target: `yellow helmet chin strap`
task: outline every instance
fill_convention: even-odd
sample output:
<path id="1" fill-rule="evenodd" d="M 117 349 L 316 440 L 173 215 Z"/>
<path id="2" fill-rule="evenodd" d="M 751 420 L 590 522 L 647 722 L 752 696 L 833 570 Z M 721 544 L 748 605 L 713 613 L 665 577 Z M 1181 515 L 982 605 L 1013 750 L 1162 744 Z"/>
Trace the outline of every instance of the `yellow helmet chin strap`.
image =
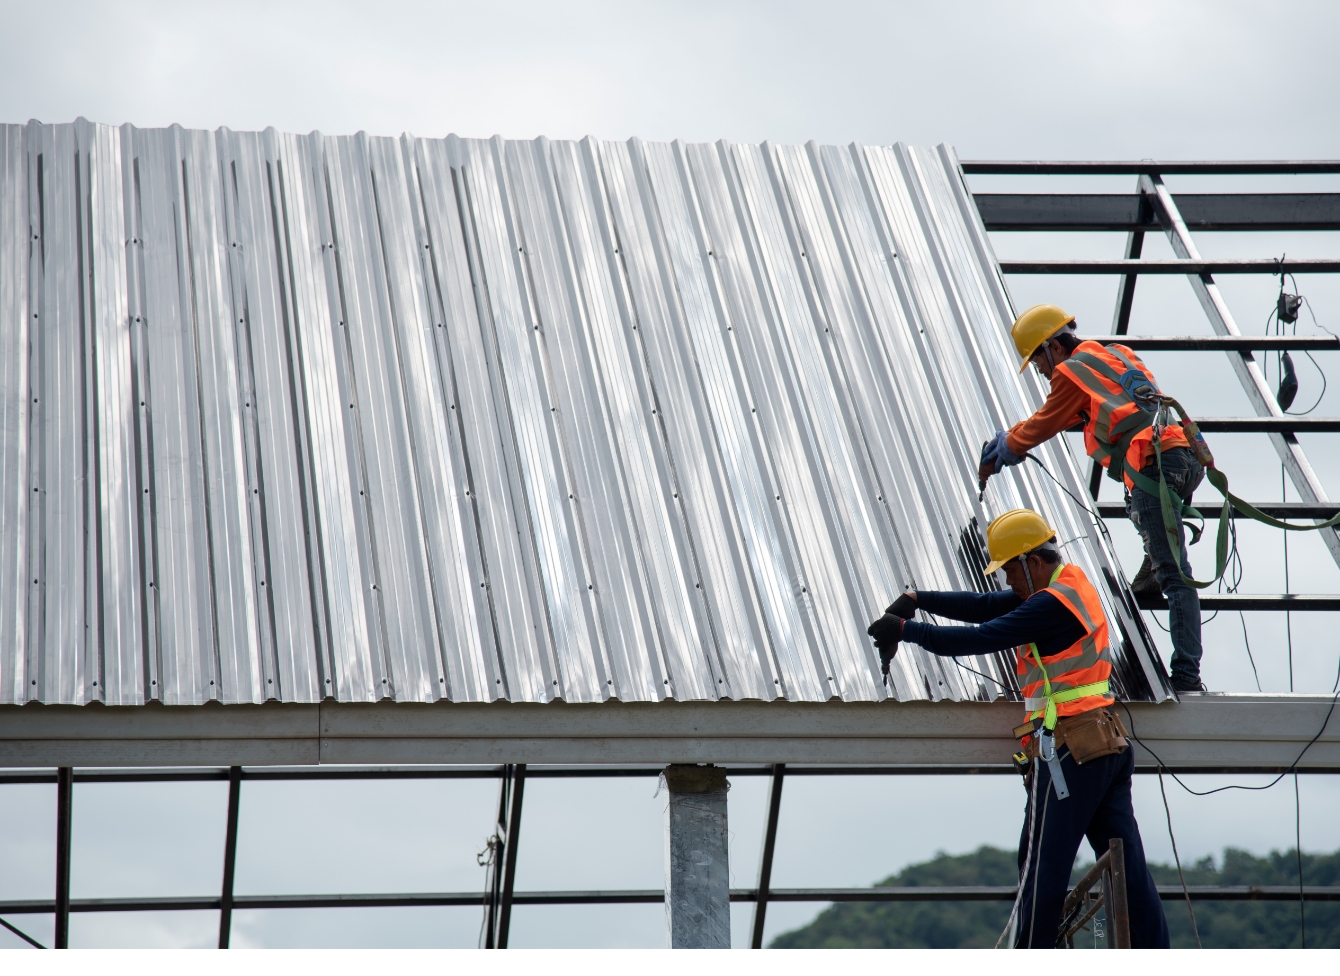
<path id="1" fill-rule="evenodd" d="M 1023 570 L 1026 585 L 1030 598 L 1035 592 L 1035 588 L 1031 577 L 1031 573 L 1027 561 L 1027 553 L 1019 555 L 1017 558 Z"/>

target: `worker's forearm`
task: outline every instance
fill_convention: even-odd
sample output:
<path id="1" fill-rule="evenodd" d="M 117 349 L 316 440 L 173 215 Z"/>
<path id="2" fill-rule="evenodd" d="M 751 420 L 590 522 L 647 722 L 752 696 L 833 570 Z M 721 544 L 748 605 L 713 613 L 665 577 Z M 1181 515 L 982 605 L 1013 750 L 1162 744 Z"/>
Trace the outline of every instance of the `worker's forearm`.
<path id="1" fill-rule="evenodd" d="M 1028 419 L 1016 424 L 1010 429 L 1006 441 L 1009 450 L 1016 455 L 1021 455 L 1075 425 L 1080 419 L 1079 413 L 1088 405 L 1088 396 L 1062 372 L 1053 373 L 1051 391 L 1042 407 Z"/>
<path id="2" fill-rule="evenodd" d="M 962 591 L 933 591 L 917 590 L 916 608 L 945 619 L 974 623 L 983 623 L 1008 613 L 1018 607 L 1021 601 L 1012 591 L 996 591 L 985 593 Z"/>
<path id="3" fill-rule="evenodd" d="M 947 657 L 988 654 L 1013 648 L 1021 642 L 1017 638 L 990 626 L 943 626 L 908 620 L 904 625 L 902 637 L 904 641 L 914 643 L 934 654 Z"/>

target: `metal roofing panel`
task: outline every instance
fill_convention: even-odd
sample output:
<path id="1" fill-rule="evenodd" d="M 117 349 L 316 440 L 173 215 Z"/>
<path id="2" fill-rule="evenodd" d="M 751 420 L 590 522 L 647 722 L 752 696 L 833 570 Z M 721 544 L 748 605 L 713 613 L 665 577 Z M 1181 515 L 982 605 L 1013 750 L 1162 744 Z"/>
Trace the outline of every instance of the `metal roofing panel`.
<path id="1" fill-rule="evenodd" d="M 984 589 L 982 525 L 1009 506 L 1036 506 L 1056 524 L 1065 554 L 1098 581 L 1118 641 L 1117 683 L 1129 698 L 1164 697 L 1162 667 L 1099 528 L 1032 465 L 1015 469 L 977 499 L 975 472 L 980 440 L 1041 402 L 1036 379 L 1018 375 L 1007 334 L 1012 305 L 952 150 L 920 148 L 382 138 L 115 128 L 82 122 L 0 128 L 0 702 L 86 702 L 433 701 L 886 698 L 864 625 L 903 587 Z M 893 697 L 984 700 L 1015 691 L 1008 656 L 945 660 L 906 645 L 893 664 Z M 1059 441 L 1037 451 L 1075 494 L 1082 494 L 1074 459 Z"/>

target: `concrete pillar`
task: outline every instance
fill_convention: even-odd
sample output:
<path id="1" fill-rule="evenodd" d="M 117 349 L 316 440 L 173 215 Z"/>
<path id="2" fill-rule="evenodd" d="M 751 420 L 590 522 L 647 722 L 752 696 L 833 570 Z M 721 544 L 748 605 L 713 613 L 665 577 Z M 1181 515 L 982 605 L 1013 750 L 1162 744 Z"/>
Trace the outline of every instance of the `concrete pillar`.
<path id="1" fill-rule="evenodd" d="M 670 948 L 731 948 L 726 771 L 720 767 L 676 764 L 666 767 L 663 776 L 667 791 L 665 899 L 668 944 Z"/>

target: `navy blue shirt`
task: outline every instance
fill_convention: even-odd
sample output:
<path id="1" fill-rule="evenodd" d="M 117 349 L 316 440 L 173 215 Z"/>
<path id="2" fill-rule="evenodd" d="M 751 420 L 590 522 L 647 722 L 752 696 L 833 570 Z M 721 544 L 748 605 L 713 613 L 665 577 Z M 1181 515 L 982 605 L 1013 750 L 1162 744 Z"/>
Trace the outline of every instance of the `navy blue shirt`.
<path id="1" fill-rule="evenodd" d="M 1036 642 L 1041 655 L 1045 656 L 1061 652 L 1081 639 L 1085 631 L 1077 617 L 1056 597 L 1044 589 L 1023 601 L 1011 589 L 987 593 L 936 591 L 917 591 L 917 609 L 949 619 L 967 622 L 976 626 L 941 626 L 908 619 L 904 626 L 901 639 L 914 643 L 939 656 L 979 655 L 1001 651 Z"/>

